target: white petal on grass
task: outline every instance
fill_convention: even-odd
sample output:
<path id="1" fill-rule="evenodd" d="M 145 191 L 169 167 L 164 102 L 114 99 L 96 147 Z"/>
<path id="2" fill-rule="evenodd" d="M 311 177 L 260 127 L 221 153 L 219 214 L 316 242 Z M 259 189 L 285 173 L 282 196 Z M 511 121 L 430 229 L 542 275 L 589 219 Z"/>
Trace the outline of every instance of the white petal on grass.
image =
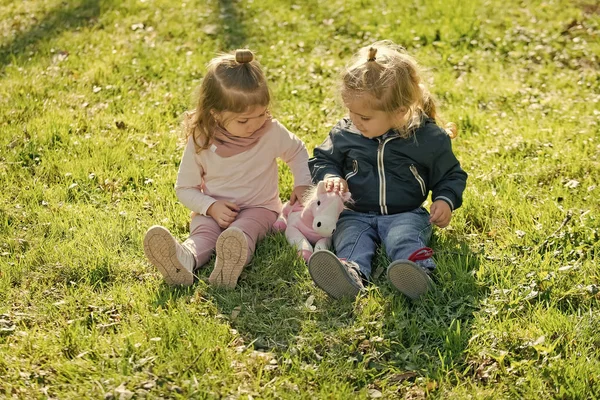
<path id="1" fill-rule="evenodd" d="M 571 265 L 566 265 L 564 266 L 563 266 L 559 268 L 558 267 L 558 271 L 567 271 L 573 268 L 575 268 Z"/>
<path id="2" fill-rule="evenodd" d="M 579 186 L 579 181 L 572 179 L 574 180 L 571 180 L 565 184 L 565 187 L 573 189 Z"/>

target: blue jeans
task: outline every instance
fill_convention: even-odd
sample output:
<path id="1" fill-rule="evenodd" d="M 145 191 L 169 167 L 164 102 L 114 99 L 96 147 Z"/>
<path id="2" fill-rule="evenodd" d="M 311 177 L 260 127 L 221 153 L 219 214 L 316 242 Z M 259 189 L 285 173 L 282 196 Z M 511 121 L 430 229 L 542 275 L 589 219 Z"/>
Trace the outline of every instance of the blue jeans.
<path id="1" fill-rule="evenodd" d="M 337 256 L 357 263 L 363 276 L 368 279 L 372 271 L 371 264 L 378 245 L 384 244 L 387 255 L 392 261 L 407 259 L 414 251 L 427 246 L 431 237 L 432 227 L 429 221 L 429 213 L 423 206 L 411 211 L 392 215 L 380 215 L 361 213 L 350 210 L 344 210 L 339 219 L 333 237 L 333 243 Z M 435 262 L 430 258 L 417 263 L 430 270 L 435 269 Z"/>

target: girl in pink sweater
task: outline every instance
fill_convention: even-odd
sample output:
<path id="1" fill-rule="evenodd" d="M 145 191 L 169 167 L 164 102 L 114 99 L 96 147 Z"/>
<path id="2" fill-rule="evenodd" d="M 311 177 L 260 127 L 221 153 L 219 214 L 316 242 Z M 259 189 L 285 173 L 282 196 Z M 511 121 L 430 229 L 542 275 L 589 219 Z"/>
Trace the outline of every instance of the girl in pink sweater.
<path id="1" fill-rule="evenodd" d="M 257 242 L 268 233 L 281 210 L 282 205 L 279 198 L 277 157 L 287 163 L 294 175 L 294 187 L 290 202 L 300 201 L 311 180 L 308 164 L 308 153 L 302 141 L 269 115 L 270 96 L 265 77 L 259 64 L 250 50 L 237 50 L 234 55 L 222 55 L 212 60 L 200 87 L 197 109 L 187 115 L 184 124 L 187 140 L 175 186 L 178 199 L 192 211 L 189 238 L 181 244 L 163 226 L 152 226 L 144 237 L 144 250 L 148 260 L 161 272 L 167 284 L 188 286 L 194 283 L 194 270 L 206 264 L 216 249 L 215 265 L 209 279 L 212 285 L 234 288 L 243 269 L 251 260 Z"/>

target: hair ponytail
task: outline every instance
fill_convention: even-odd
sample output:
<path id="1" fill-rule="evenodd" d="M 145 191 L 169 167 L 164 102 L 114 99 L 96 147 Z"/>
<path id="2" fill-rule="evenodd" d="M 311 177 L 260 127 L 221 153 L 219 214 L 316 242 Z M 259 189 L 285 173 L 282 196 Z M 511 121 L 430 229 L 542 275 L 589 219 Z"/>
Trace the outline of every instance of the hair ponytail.
<path id="1" fill-rule="evenodd" d="M 445 127 L 444 129 L 451 139 L 453 139 L 457 137 L 458 135 L 458 130 L 457 125 L 453 122 L 448 122 Z"/>
<path id="2" fill-rule="evenodd" d="M 458 130 L 456 124 L 452 122 L 445 123 L 437 114 L 437 107 L 434 99 L 430 92 L 421 84 L 419 84 L 422 92 L 423 105 L 422 106 L 423 112 L 430 118 L 435 120 L 437 124 L 444 129 L 451 139 L 457 138 L 458 134 Z"/>
<path id="3" fill-rule="evenodd" d="M 367 62 L 374 62 L 376 61 L 377 49 L 376 47 L 370 47 L 369 50 Z"/>
<path id="4" fill-rule="evenodd" d="M 237 49 L 235 52 L 235 61 L 240 64 L 246 64 L 251 62 L 254 60 L 254 56 L 253 52 L 247 49 Z"/>
<path id="5" fill-rule="evenodd" d="M 422 94 L 422 109 L 425 114 L 432 119 L 436 119 L 436 105 L 434 100 L 431 94 L 428 90 L 423 84 L 419 84 Z"/>

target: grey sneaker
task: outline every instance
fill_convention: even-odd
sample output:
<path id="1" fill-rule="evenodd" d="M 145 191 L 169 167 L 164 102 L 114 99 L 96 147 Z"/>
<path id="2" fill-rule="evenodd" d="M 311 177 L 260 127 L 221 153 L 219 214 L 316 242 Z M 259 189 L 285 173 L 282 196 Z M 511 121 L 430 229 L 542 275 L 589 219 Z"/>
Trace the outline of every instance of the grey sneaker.
<path id="1" fill-rule="evenodd" d="M 238 279 L 246 263 L 248 256 L 248 242 L 245 235 L 242 230 L 236 227 L 230 227 L 221 233 L 216 242 L 216 256 L 214 268 L 209 278 L 209 282 L 211 285 L 231 288 L 235 288 Z"/>
<path id="2" fill-rule="evenodd" d="M 163 276 L 166 283 L 170 285 L 175 285 L 192 286 L 194 279 L 195 257 L 190 250 L 182 246 L 170 233 L 167 229 L 161 226 L 152 226 L 147 231 L 143 242 L 145 255 L 148 259 L 159 271 Z"/>
<path id="3" fill-rule="evenodd" d="M 330 296 L 336 299 L 344 297 L 356 297 L 361 290 L 365 289 L 360 275 L 357 268 L 356 264 L 341 260 L 331 252 L 326 250 L 321 250 L 313 253 L 309 260 L 308 265 L 309 272 L 315 284 L 323 290 Z"/>
<path id="4" fill-rule="evenodd" d="M 387 269 L 387 277 L 395 288 L 410 298 L 414 300 L 425 294 L 429 289 L 433 283 L 425 269 L 413 261 L 405 260 L 398 260 L 391 263 Z"/>

